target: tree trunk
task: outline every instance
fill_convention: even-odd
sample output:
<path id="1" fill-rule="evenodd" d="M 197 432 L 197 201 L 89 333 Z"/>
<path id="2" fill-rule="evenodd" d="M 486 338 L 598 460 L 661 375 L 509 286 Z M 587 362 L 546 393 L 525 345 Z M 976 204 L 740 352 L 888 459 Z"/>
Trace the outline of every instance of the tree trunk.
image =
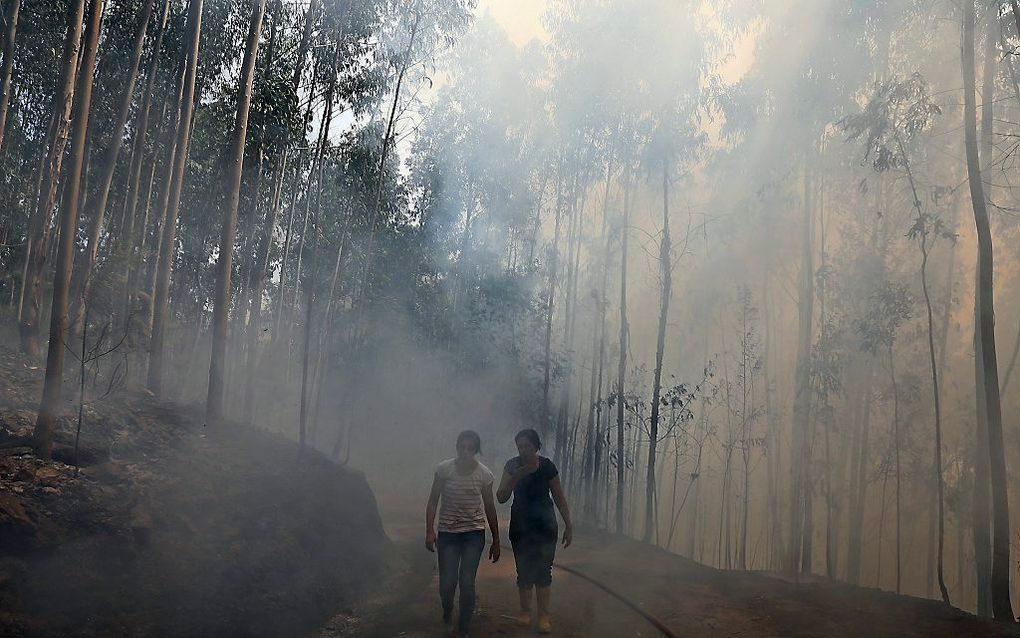
<path id="1" fill-rule="evenodd" d="M 801 571 L 810 572 L 811 565 L 802 563 L 803 528 L 805 517 L 805 500 L 811 498 L 810 478 L 808 468 L 809 463 L 808 432 L 810 425 L 810 368 L 814 311 L 813 218 L 809 170 L 805 168 L 804 218 L 802 223 L 801 258 L 798 293 L 798 345 L 794 384 L 795 395 L 791 471 L 790 541 L 787 558 L 787 571 L 794 574 Z"/>
<path id="2" fill-rule="evenodd" d="M 250 295 L 248 302 L 248 321 L 246 329 L 247 354 L 243 421 L 254 426 L 255 389 L 255 374 L 258 357 L 258 337 L 261 325 L 262 299 L 265 287 L 269 257 L 287 162 L 287 157 L 285 153 L 278 161 L 280 165 L 274 172 L 276 176 L 266 217 L 259 241 L 258 250 L 249 287 Z"/>
<path id="3" fill-rule="evenodd" d="M 68 318 L 67 314 L 80 200 L 80 195 L 91 104 L 94 70 L 102 19 L 103 0 L 91 0 L 75 95 L 71 131 L 71 143 L 59 218 L 59 239 L 51 311 L 49 341 L 43 392 L 33 436 L 33 447 L 37 455 L 45 460 L 51 458 L 53 435 L 57 414 L 60 409 Z M 69 34 L 76 30 L 72 27 Z"/>
<path id="4" fill-rule="evenodd" d="M 190 0 L 186 30 L 189 44 L 188 55 L 182 83 L 181 99 L 176 128 L 176 139 L 166 212 L 161 231 L 161 244 L 156 265 L 153 301 L 153 317 L 147 380 L 148 389 L 157 396 L 162 394 L 164 373 L 163 366 L 166 326 L 168 319 L 169 288 L 173 259 L 176 248 L 176 229 L 187 157 L 191 139 L 193 107 L 196 101 L 195 88 L 203 6 L 203 0 Z"/>
<path id="5" fill-rule="evenodd" d="M 617 467 L 616 514 L 616 534 L 624 535 L 624 499 L 625 451 L 624 441 L 625 419 L 625 382 L 627 359 L 627 344 L 629 327 L 627 320 L 627 285 L 628 241 L 630 210 L 630 202 L 629 183 L 624 184 L 624 211 L 621 229 L 620 312 L 619 357 L 616 392 L 617 396 L 617 453 L 616 463 Z"/>
<path id="6" fill-rule="evenodd" d="M 164 6 L 153 44 L 150 51 L 150 58 L 142 101 L 136 118 L 126 190 L 126 199 L 123 215 L 124 220 L 120 240 L 120 252 L 122 256 L 125 281 L 123 313 L 126 321 L 132 310 L 132 303 L 135 287 L 136 243 L 139 247 L 144 245 L 145 231 L 144 224 L 140 242 L 135 240 L 135 231 L 140 187 L 145 155 L 145 141 L 147 137 L 150 112 L 158 73 L 162 44 L 166 31 L 172 0 L 164 0 Z M 165 111 L 167 98 L 164 94 L 162 107 Z M 153 152 L 153 172 L 157 162 Z"/>
<path id="7" fill-rule="evenodd" d="M 562 182 L 562 161 L 557 174 L 557 194 L 554 235 L 549 262 L 548 274 L 547 305 L 545 321 L 543 377 L 543 399 L 539 428 L 546 434 L 549 428 L 551 368 L 551 358 L 552 328 L 559 263 L 558 255 L 563 203 Z"/>
<path id="8" fill-rule="evenodd" d="M 567 280 L 564 289 L 565 302 L 564 323 L 564 340 L 565 350 L 569 355 L 565 362 L 564 383 L 557 427 L 557 443 L 554 454 L 569 466 L 572 460 L 568 455 L 569 441 L 569 410 L 574 383 L 575 367 L 573 363 L 574 355 L 574 341 L 576 333 L 577 297 L 580 264 L 581 212 L 584 207 L 584 199 L 578 197 L 578 176 L 575 172 L 573 193 L 571 199 L 571 211 L 567 239 L 568 249 Z"/>
<path id="9" fill-rule="evenodd" d="M 3 15 L 4 24 L 3 45 L 3 60 L 0 66 L 0 150 L 3 149 L 4 134 L 10 99 L 11 87 L 11 81 L 15 48 L 17 27 L 19 18 L 21 0 L 9 0 Z"/>
<path id="10" fill-rule="evenodd" d="M 893 438 L 895 485 L 895 525 L 896 529 L 895 536 L 896 583 L 895 590 L 897 594 L 901 593 L 901 571 L 902 565 L 901 552 L 902 548 L 901 523 L 901 447 L 898 386 L 895 369 L 895 361 L 893 353 L 893 345 L 891 341 L 888 345 L 888 359 L 893 398 Z"/>
<path id="11" fill-rule="evenodd" d="M 222 221 L 213 312 L 212 347 L 206 413 L 207 423 L 215 424 L 223 417 L 225 385 L 224 374 L 226 358 L 228 323 L 231 294 L 231 275 L 240 191 L 240 187 L 256 58 L 266 4 L 266 0 L 251 0 L 251 15 L 239 82 L 240 88 L 231 144 L 226 163 L 226 198 Z"/>
<path id="12" fill-rule="evenodd" d="M 42 302 L 43 269 L 50 249 L 51 219 L 57 196 L 57 192 L 68 134 L 73 102 L 84 15 L 84 0 L 78 0 L 70 6 L 67 35 L 65 39 L 60 76 L 54 98 L 48 137 L 50 141 L 40 186 L 39 201 L 29 224 L 28 239 L 31 249 L 23 283 L 26 303 L 21 314 L 20 334 L 22 351 L 33 360 L 39 357 L 38 328 Z"/>
<path id="13" fill-rule="evenodd" d="M 867 466 L 870 451 L 869 442 L 872 397 L 873 359 L 869 357 L 862 365 L 864 366 L 862 390 L 859 400 L 862 404 L 855 437 L 859 437 L 854 446 L 851 457 L 851 486 L 849 519 L 847 567 L 847 581 L 855 585 L 861 583 L 861 560 L 863 540 L 863 519 L 867 501 L 867 489 L 868 485 Z"/>
<path id="14" fill-rule="evenodd" d="M 993 247 L 979 160 L 976 121 L 977 114 L 974 51 L 975 14 L 973 5 L 968 2 L 964 9 L 962 62 L 964 79 L 965 115 L 964 131 L 969 182 L 978 240 L 978 278 L 976 301 L 978 320 L 975 332 L 980 335 L 980 349 L 978 355 L 982 371 L 983 393 L 979 389 L 978 396 L 983 396 L 987 419 L 988 445 L 984 451 L 978 450 L 978 464 L 988 463 L 991 482 L 991 497 L 993 525 L 992 546 L 991 602 L 994 618 L 1014 622 L 1009 589 L 1010 526 L 1006 467 L 994 325 Z"/>
<path id="15" fill-rule="evenodd" d="M 950 601 L 944 578 L 943 560 L 945 527 L 944 500 L 944 488 L 942 474 L 941 396 L 939 386 L 939 379 L 935 341 L 935 333 L 932 302 L 928 284 L 929 234 L 911 167 L 902 143 L 897 139 L 911 190 L 913 205 L 917 213 L 921 229 L 919 240 L 922 259 L 920 271 L 927 323 L 927 336 L 934 405 L 935 423 L 935 432 L 933 472 L 937 502 L 938 532 L 937 569 L 938 584 L 943 601 L 948 605 Z"/>
<path id="16" fill-rule="evenodd" d="M 362 277 L 358 316 L 356 330 L 360 329 L 363 305 L 363 297 L 368 285 L 372 269 L 374 247 L 383 190 L 386 164 L 392 144 L 393 129 L 395 124 L 404 78 L 410 65 L 413 51 L 419 31 L 422 15 L 421 10 L 414 10 L 414 18 L 407 47 L 404 53 L 394 88 L 394 95 L 382 144 L 377 179 L 376 190 L 370 216 L 370 226 L 365 255 L 365 265 Z"/>
<path id="17" fill-rule="evenodd" d="M 610 236 L 608 231 L 609 201 L 612 172 L 611 160 L 607 167 L 602 226 L 603 260 L 600 286 L 597 301 L 598 322 L 593 332 L 593 362 L 591 378 L 591 398 L 587 420 L 586 445 L 582 468 L 582 477 L 585 487 L 585 499 L 587 512 L 597 521 L 598 504 L 597 497 L 598 470 L 600 457 L 600 431 L 602 407 L 602 398 L 601 393 L 605 354 L 606 320 L 608 300 L 607 294 L 610 254 Z"/>
<path id="18" fill-rule="evenodd" d="M 123 139 L 123 134 L 130 112 L 134 90 L 142 55 L 145 36 L 155 0 L 145 0 L 139 17 L 132 49 L 131 65 L 127 75 L 116 121 L 112 130 L 110 144 L 103 160 L 102 174 L 95 202 L 91 207 L 87 237 L 87 245 L 79 285 L 80 293 L 74 304 L 74 310 L 70 315 L 75 323 L 82 317 L 84 306 L 90 294 L 92 273 L 96 262 L 106 209 Z"/>
<path id="19" fill-rule="evenodd" d="M 165 139 L 166 155 L 164 162 L 164 174 L 159 181 L 159 189 L 156 195 L 156 207 L 151 237 L 148 231 L 152 200 L 152 187 L 155 182 L 157 163 L 154 150 L 152 170 L 150 174 L 143 219 L 142 230 L 138 246 L 141 253 L 146 256 L 145 266 L 144 289 L 151 299 L 147 321 L 148 333 L 150 337 L 150 349 L 155 326 L 157 285 L 159 274 L 159 263 L 163 245 L 165 224 L 171 200 L 171 192 L 174 187 L 173 175 L 177 169 L 177 158 L 179 151 L 179 126 L 176 120 L 173 129 L 168 123 L 160 135 Z M 184 98 L 186 65 L 182 65 L 177 76 L 176 86 L 175 113 L 178 121 L 183 108 Z"/>
<path id="20" fill-rule="evenodd" d="M 656 359 L 653 380 L 653 387 L 651 408 L 646 483 L 645 516 L 643 538 L 644 542 L 649 542 L 652 536 L 654 515 L 656 458 L 660 411 L 661 382 L 666 332 L 672 288 L 672 255 L 669 222 L 669 185 L 668 162 L 664 160 L 662 168 L 663 210 L 663 225 L 659 256 L 661 285 L 660 311 L 658 321 L 656 348 Z"/>

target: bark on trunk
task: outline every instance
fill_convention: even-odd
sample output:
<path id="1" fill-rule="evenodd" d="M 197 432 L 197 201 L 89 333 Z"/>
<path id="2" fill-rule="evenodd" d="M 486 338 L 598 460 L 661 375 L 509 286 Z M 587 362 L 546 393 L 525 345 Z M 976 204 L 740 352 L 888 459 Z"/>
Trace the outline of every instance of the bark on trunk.
<path id="1" fill-rule="evenodd" d="M 624 212 L 621 230 L 620 310 L 619 357 L 617 376 L 616 398 L 617 402 L 616 427 L 617 444 L 616 457 L 617 483 L 616 498 L 616 534 L 624 535 L 624 484 L 626 460 L 624 437 L 625 429 L 625 380 L 627 360 L 627 344 L 629 327 L 627 321 L 627 279 L 629 216 L 630 199 L 629 184 L 624 185 Z"/>
<path id="2" fill-rule="evenodd" d="M 554 311 L 558 269 L 558 248 L 561 227 L 563 198 L 562 187 L 562 162 L 557 177 L 557 194 L 554 235 L 549 262 L 548 274 L 547 305 L 545 321 L 543 377 L 543 401 L 539 427 L 546 434 L 549 428 L 551 369 L 551 357 L 552 327 Z"/>
<path id="3" fill-rule="evenodd" d="M 11 81 L 15 48 L 17 27 L 19 18 L 21 0 L 9 0 L 3 16 L 4 22 L 3 47 L 3 60 L 0 66 L 0 150 L 3 149 L 4 134 L 10 99 L 11 87 Z"/>
<path id="4" fill-rule="evenodd" d="M 124 299 L 123 314 L 126 320 L 131 315 L 135 283 L 134 273 L 136 262 L 136 244 L 144 245 L 145 232 L 144 224 L 140 242 L 135 240 L 136 215 L 145 155 L 145 141 L 147 137 L 150 112 L 158 73 L 162 44 L 168 22 L 171 0 L 164 0 L 162 13 L 150 52 L 151 56 L 147 70 L 146 83 L 141 104 L 136 118 L 127 183 L 127 192 L 123 215 L 122 233 L 119 239 L 120 252 L 124 270 Z M 156 157 L 153 153 L 153 172 L 155 169 Z M 167 99 L 164 93 L 163 106 L 164 112 Z M 142 252 L 139 245 L 138 253 Z"/>
<path id="5" fill-rule="evenodd" d="M 660 310 L 658 320 L 655 367 L 654 371 L 646 475 L 645 514 L 643 538 L 644 542 L 650 542 L 652 535 L 655 518 L 656 458 L 660 411 L 661 381 L 665 342 L 665 338 L 672 287 L 672 250 L 669 223 L 669 186 L 668 163 L 664 160 L 662 170 L 663 216 L 663 225 L 659 256 L 661 284 Z"/>
<path id="6" fill-rule="evenodd" d="M 813 327 L 814 301 L 813 213 L 810 198 L 810 182 L 809 171 L 805 169 L 805 190 L 801 246 L 801 265 L 799 279 L 798 310 L 798 345 L 794 384 L 795 390 L 791 479 L 790 540 L 787 557 L 787 571 L 794 574 L 804 571 L 809 573 L 811 565 L 802 561 L 804 539 L 805 501 L 811 498 L 810 478 L 807 466 L 809 462 L 808 431 L 810 427 L 810 363 Z"/>
<path id="7" fill-rule="evenodd" d="M 110 144 L 103 160 L 99 189 L 91 208 L 87 236 L 87 245 L 78 287 L 80 291 L 71 314 L 72 319 L 75 323 L 82 317 L 85 303 L 90 294 L 92 274 L 98 254 L 105 214 L 122 143 L 124 130 L 129 116 L 134 90 L 142 55 L 145 36 L 155 0 L 145 0 L 139 17 L 132 49 L 131 65 L 125 78 L 124 92 L 119 106 L 117 119 L 112 130 Z"/>
<path id="8" fill-rule="evenodd" d="M 39 201 L 29 225 L 28 239 L 31 249 L 23 283 L 26 304 L 21 314 L 20 334 L 22 351 L 33 360 L 39 357 L 38 326 L 41 311 L 43 269 L 50 250 L 51 222 L 68 134 L 73 102 L 85 7 L 84 0 L 77 0 L 69 9 L 69 22 L 63 50 L 61 72 L 54 98 L 48 137 L 50 141 L 40 186 Z"/>
<path id="9" fill-rule="evenodd" d="M 222 221 L 213 313 L 212 345 L 206 413 L 207 423 L 214 424 L 223 418 L 228 321 L 231 297 L 231 275 L 243 163 L 255 66 L 265 9 L 267 0 L 253 0 L 251 4 L 251 15 L 239 83 L 240 88 L 231 144 L 226 163 L 226 183 L 227 193 Z"/>
<path id="10" fill-rule="evenodd" d="M 977 450 L 976 466 L 988 464 L 991 487 L 992 533 L 992 561 L 990 591 L 992 613 L 996 619 L 1014 621 L 1009 590 L 1010 549 L 1007 480 L 994 326 L 993 267 L 993 246 L 978 153 L 975 60 L 974 50 L 975 14 L 973 5 L 967 2 L 964 10 L 962 60 L 964 84 L 964 130 L 969 184 L 978 242 L 977 287 L 975 297 L 977 320 L 975 330 L 979 346 L 977 353 L 980 368 L 977 394 L 985 412 L 988 439 L 986 446 Z"/>
<path id="11" fill-rule="evenodd" d="M 68 318 L 67 314 L 80 200 L 80 193 L 90 112 L 95 63 L 101 25 L 103 6 L 103 0 L 91 0 L 74 102 L 70 149 L 59 219 L 59 238 L 51 313 L 48 352 L 42 397 L 33 435 L 33 447 L 39 458 L 50 459 L 52 451 L 53 431 L 60 406 L 63 378 L 63 368 Z"/>
<path id="12" fill-rule="evenodd" d="M 154 290 L 152 333 L 147 379 L 148 389 L 157 396 L 162 394 L 164 373 L 163 366 L 166 326 L 168 319 L 169 286 L 173 259 L 176 248 L 176 229 L 187 156 L 189 151 L 193 110 L 195 102 L 197 66 L 203 7 L 203 0 L 190 0 L 186 31 L 188 35 L 189 49 L 182 85 L 182 91 L 176 129 L 176 142 L 165 217 L 161 231 L 161 244 L 158 257 Z"/>

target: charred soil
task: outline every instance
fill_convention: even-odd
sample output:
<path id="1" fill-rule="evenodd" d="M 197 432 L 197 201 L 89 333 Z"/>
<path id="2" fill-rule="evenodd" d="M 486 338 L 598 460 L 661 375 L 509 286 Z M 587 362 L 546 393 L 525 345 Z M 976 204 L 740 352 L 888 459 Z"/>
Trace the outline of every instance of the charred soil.
<path id="1" fill-rule="evenodd" d="M 657 619 L 676 635 L 686 638 L 861 638 L 1020 638 L 1020 626 L 981 619 L 938 602 L 832 582 L 793 583 L 763 574 L 712 569 L 652 546 L 590 530 L 576 532 L 574 546 L 558 552 L 557 563 L 577 571 L 625 597 L 631 603 Z M 419 523 L 392 526 L 393 547 L 402 564 L 393 583 L 356 617 L 340 616 L 319 634 L 319 638 L 445 638 L 452 634 L 440 621 L 435 558 L 423 549 Z M 554 635 L 566 638 L 660 637 L 665 635 L 625 603 L 577 575 L 554 569 L 553 601 Z M 478 605 L 472 635 L 525 638 L 536 635 L 532 629 L 516 626 L 517 603 L 512 552 L 506 542 L 499 564 L 482 563 L 477 579 Z"/>
<path id="2" fill-rule="evenodd" d="M 364 477 L 312 452 L 299 456 L 299 446 L 285 438 L 238 425 L 204 426 L 197 410 L 161 403 L 145 391 L 124 391 L 86 408 L 77 471 L 73 464 L 76 412 L 70 404 L 59 425 L 53 462 L 36 458 L 23 444 L 34 422 L 42 371 L 25 365 L 21 355 L 3 347 L 0 358 L 0 636 L 230 636 L 304 636 L 350 606 L 383 569 L 385 538 L 373 495 Z"/>

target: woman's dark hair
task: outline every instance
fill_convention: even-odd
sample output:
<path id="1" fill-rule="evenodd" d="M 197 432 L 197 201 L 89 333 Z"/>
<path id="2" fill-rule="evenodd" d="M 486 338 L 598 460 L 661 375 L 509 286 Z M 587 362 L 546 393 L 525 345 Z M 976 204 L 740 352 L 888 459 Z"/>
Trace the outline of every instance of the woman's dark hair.
<path id="1" fill-rule="evenodd" d="M 469 441 L 473 443 L 476 453 L 481 454 L 481 442 L 479 434 L 473 430 L 463 430 L 457 437 L 456 444 L 459 445 L 463 441 Z"/>
<path id="2" fill-rule="evenodd" d="M 533 445 L 536 450 L 540 450 L 542 446 L 540 437 L 536 430 L 530 428 L 526 428 L 517 433 L 514 438 L 515 443 L 520 439 L 525 439 Z"/>

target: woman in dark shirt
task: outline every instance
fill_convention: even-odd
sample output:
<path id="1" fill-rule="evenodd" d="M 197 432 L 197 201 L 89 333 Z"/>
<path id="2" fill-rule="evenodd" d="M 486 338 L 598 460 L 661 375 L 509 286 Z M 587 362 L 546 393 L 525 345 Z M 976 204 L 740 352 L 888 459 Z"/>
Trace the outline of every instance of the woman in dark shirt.
<path id="1" fill-rule="evenodd" d="M 551 633 L 549 607 L 552 563 L 554 559 L 558 535 L 557 522 L 553 507 L 554 502 L 564 520 L 563 547 L 568 547 L 572 541 L 572 521 L 557 469 L 552 461 L 538 454 L 541 447 L 541 441 L 535 429 L 524 429 L 514 437 L 520 455 L 506 462 L 497 495 L 498 502 L 504 503 L 513 497 L 509 535 L 515 558 L 521 610 L 519 620 L 522 625 L 531 625 L 531 589 L 536 590 L 539 633 Z"/>

